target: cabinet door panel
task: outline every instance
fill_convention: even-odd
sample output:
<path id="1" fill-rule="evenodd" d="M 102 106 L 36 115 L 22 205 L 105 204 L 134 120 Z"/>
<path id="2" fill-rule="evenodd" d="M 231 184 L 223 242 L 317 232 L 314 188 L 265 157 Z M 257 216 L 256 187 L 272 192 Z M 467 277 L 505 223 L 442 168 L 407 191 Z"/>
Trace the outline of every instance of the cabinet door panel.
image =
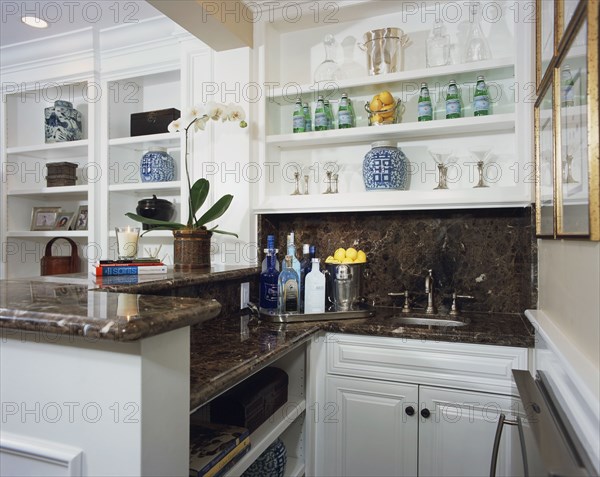
<path id="1" fill-rule="evenodd" d="M 478 477 L 489 474 L 492 450 L 499 415 L 502 411 L 509 418 L 513 418 L 513 412 L 517 410 L 516 401 L 507 396 L 420 386 L 420 406 L 429 410 L 431 415 L 427 418 L 419 417 L 419 476 L 469 476 Z M 519 444 L 518 429 L 513 426 L 505 426 L 502 437 L 497 466 L 497 476 L 514 476 L 523 474 Z"/>
<path id="2" fill-rule="evenodd" d="M 326 400 L 329 406 L 333 406 L 336 412 L 329 415 L 324 425 L 325 451 L 324 475 L 347 476 L 415 476 L 417 471 L 417 414 L 410 416 L 405 413 L 407 406 L 411 406 L 417 411 L 418 386 L 328 375 L 326 383 Z"/>

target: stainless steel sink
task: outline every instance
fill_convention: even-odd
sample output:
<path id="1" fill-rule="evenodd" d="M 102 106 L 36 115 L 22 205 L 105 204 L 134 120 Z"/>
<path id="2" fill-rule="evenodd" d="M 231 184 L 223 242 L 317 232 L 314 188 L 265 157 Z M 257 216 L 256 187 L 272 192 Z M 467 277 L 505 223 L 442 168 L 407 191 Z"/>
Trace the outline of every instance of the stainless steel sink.
<path id="1" fill-rule="evenodd" d="M 390 319 L 394 324 L 403 325 L 442 326 L 463 326 L 469 323 L 468 319 L 460 317 L 447 317 L 434 315 L 425 317 L 395 315 Z"/>

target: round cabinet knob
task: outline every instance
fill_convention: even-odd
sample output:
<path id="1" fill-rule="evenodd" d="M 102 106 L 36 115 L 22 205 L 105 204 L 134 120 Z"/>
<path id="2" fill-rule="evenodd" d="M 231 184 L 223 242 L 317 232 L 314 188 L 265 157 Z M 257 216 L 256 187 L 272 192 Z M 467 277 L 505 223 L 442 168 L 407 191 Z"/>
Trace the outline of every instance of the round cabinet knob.
<path id="1" fill-rule="evenodd" d="M 423 409 L 422 409 L 420 413 L 423 418 L 429 418 L 431 413 L 430 413 L 429 409 L 425 408 Z"/>
<path id="2" fill-rule="evenodd" d="M 412 406 L 408 406 L 407 408 L 406 406 L 405 413 L 409 416 L 413 416 L 415 414 L 415 410 Z"/>

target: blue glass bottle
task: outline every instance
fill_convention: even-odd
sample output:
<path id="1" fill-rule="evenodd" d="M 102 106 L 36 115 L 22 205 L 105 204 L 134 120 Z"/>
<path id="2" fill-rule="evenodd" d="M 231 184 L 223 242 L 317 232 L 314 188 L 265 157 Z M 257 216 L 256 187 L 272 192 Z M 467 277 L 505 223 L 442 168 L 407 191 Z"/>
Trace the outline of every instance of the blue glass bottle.
<path id="1" fill-rule="evenodd" d="M 264 249 L 265 257 L 262 262 L 261 267 L 261 272 L 264 272 L 267 268 L 267 254 L 272 253 L 275 258 L 275 267 L 279 272 L 280 268 L 279 263 L 276 257 L 279 250 L 275 248 L 275 237 L 272 235 L 267 235 L 267 247 L 268 248 Z"/>
<path id="2" fill-rule="evenodd" d="M 273 314 L 277 313 L 279 309 L 279 279 L 280 273 L 275 267 L 276 257 L 273 249 L 267 253 L 267 269 L 260 274 L 260 300 L 259 305 L 262 312 Z"/>
<path id="3" fill-rule="evenodd" d="M 278 282 L 279 304 L 279 312 L 282 314 L 294 314 L 299 312 L 299 308 L 300 302 L 299 298 L 300 294 L 299 289 L 299 277 L 295 270 L 292 267 L 292 258 L 290 255 L 286 255 L 281 273 L 280 272 Z"/>

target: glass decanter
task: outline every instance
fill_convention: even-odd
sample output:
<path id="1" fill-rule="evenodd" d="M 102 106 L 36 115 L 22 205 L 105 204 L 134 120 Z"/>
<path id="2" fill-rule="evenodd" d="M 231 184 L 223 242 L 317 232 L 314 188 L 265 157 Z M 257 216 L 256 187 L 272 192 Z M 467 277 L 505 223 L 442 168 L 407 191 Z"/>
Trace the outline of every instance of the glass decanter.
<path id="1" fill-rule="evenodd" d="M 465 50 L 464 61 L 467 62 L 486 60 L 491 58 L 490 48 L 487 40 L 483 33 L 481 25 L 481 15 L 479 7 L 479 2 L 476 2 L 471 5 L 470 23 L 465 46 Z"/>
<path id="2" fill-rule="evenodd" d="M 433 67 L 447 65 L 450 63 L 450 36 L 445 34 L 445 28 L 442 22 L 436 22 L 427 40 L 426 49 L 426 59 L 427 67 Z"/>
<path id="3" fill-rule="evenodd" d="M 326 55 L 325 60 L 315 69 L 314 78 L 315 83 L 334 80 L 338 72 L 339 66 L 333 58 L 335 57 L 335 47 L 336 43 L 333 35 L 329 34 L 325 36 L 324 45 Z"/>

